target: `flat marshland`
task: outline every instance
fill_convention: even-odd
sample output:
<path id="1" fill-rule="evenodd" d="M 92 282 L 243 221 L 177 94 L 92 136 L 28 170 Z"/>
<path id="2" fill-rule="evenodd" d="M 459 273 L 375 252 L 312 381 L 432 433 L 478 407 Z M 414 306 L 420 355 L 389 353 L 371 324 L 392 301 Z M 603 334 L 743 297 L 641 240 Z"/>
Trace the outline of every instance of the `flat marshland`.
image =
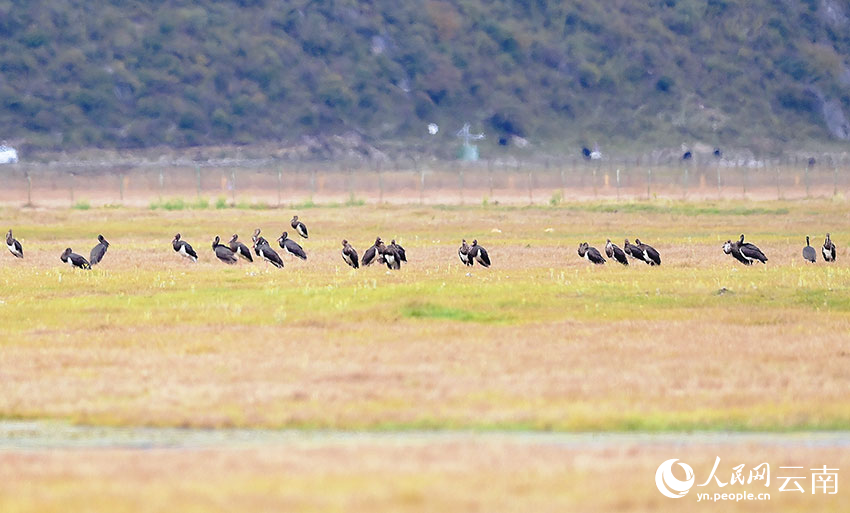
<path id="1" fill-rule="evenodd" d="M 6 419 L 51 419 L 86 425 L 406 432 L 424 430 L 599 432 L 770 431 L 850 430 L 850 252 L 850 203 L 814 200 L 791 202 L 694 202 L 574 203 L 551 208 L 390 206 L 316 207 L 296 210 L 3 209 L 0 216 L 24 246 L 24 261 L 5 254 L 0 267 L 0 416 Z M 506 448 L 468 441 L 451 450 L 481 454 L 457 468 L 430 467 L 442 448 L 423 448 L 423 462 L 399 495 L 376 491 L 377 502 L 308 503 L 306 509 L 444 511 L 426 491 L 453 482 L 452 473 L 485 466 Z M 287 267 L 279 270 L 259 261 L 226 266 L 214 258 L 211 241 L 238 233 L 246 245 L 257 226 L 272 245 L 285 229 L 307 250 L 306 263 L 282 254 Z M 237 465 L 241 480 L 278 465 L 296 472 L 303 450 L 289 456 L 242 450 L 247 461 L 227 463 L 232 453 L 209 455 L 202 452 L 161 456 L 181 469 L 209 459 L 214 470 Z M 593 266 L 576 254 L 578 243 L 586 241 L 604 253 L 606 237 L 621 246 L 625 237 L 653 245 L 662 254 L 661 268 L 642 264 Z M 64 486 L 81 477 L 67 468 L 76 455 L 6 451 L 0 457 L 43 485 Z M 378 236 L 406 247 L 409 263 L 397 272 L 378 265 L 352 271 L 340 257 L 341 239 L 349 239 L 361 255 Z M 107 474 L 111 465 L 126 464 L 113 482 L 116 501 L 132 506 L 131 482 L 144 481 L 145 467 L 132 462 L 136 455 L 105 452 L 90 458 L 85 476 Z M 743 233 L 768 255 L 768 265 L 746 267 L 721 252 L 722 243 Z M 89 273 L 72 269 L 58 259 L 65 246 L 87 257 L 100 232 L 112 243 L 103 262 Z M 374 474 L 345 473 L 304 483 L 301 500 L 325 478 L 342 498 L 351 487 L 393 471 L 376 463 Z M 462 267 L 456 253 L 462 238 L 480 240 L 494 263 L 490 269 Z M 328 447 L 316 456 L 319 469 L 349 458 L 372 458 L 370 451 Z M 177 231 L 199 252 L 198 265 L 180 258 L 170 246 Z M 511 470 L 497 466 L 464 484 L 473 489 L 488 479 L 511 481 Z M 838 247 L 838 262 L 826 265 L 819 256 L 826 231 Z M 169 486 L 165 478 L 147 482 L 156 497 L 181 499 Z M 547 498 L 548 478 L 519 488 L 526 497 Z M 589 476 L 578 468 L 544 467 L 538 472 L 570 478 Z M 310 239 L 299 239 L 288 224 L 294 212 L 309 226 Z M 807 265 L 800 255 L 807 234 L 818 252 L 818 264 Z M 234 487 L 210 485 L 224 496 L 212 509 L 224 509 L 239 492 Z M 635 455 L 617 450 L 610 461 L 625 473 Z M 525 447 L 517 456 L 535 469 L 535 450 Z M 270 483 L 260 479 L 245 495 L 260 496 Z M 21 499 L 18 510 L 37 509 L 38 503 Z M 401 454 L 382 446 L 391 461 Z"/>

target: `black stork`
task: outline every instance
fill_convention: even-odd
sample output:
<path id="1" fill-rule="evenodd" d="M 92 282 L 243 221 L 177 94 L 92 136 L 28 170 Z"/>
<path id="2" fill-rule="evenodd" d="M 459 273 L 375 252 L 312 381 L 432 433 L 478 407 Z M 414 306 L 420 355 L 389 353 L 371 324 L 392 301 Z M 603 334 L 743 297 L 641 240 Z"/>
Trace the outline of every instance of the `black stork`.
<path id="1" fill-rule="evenodd" d="M 283 232 L 281 237 L 277 240 L 281 248 L 291 255 L 306 261 L 307 256 L 302 247 L 292 239 L 288 238 L 288 232 Z"/>
<path id="2" fill-rule="evenodd" d="M 212 244 L 213 249 L 217 258 L 221 261 L 229 265 L 237 264 L 237 258 L 232 250 L 227 246 L 220 244 L 220 237 L 216 236 Z"/>
<path id="3" fill-rule="evenodd" d="M 19 258 L 23 258 L 23 251 L 21 243 L 13 237 L 12 230 L 10 229 L 7 234 L 6 239 L 6 243 L 9 250 L 15 257 Z"/>
<path id="4" fill-rule="evenodd" d="M 609 259 L 613 259 L 622 264 L 623 265 L 629 265 L 627 257 L 624 251 L 616 245 L 612 243 L 610 239 L 607 239 L 605 250 L 606 254 Z"/>
<path id="5" fill-rule="evenodd" d="M 91 250 L 90 255 L 90 265 L 94 266 L 98 264 L 102 260 L 105 255 L 110 244 L 102 235 L 98 235 L 97 240 L 98 238 L 99 243 Z"/>
<path id="6" fill-rule="evenodd" d="M 247 246 L 238 240 L 238 234 L 233 234 L 233 235 L 229 242 L 229 247 L 231 251 L 240 257 L 250 262 L 253 262 L 253 258 L 250 250 Z"/>
<path id="7" fill-rule="evenodd" d="M 197 263 L 198 258 L 197 254 L 190 244 L 182 240 L 181 239 L 181 234 L 177 233 L 174 238 L 172 242 L 172 246 L 175 252 L 195 263 Z"/>
<path id="8" fill-rule="evenodd" d="M 72 252 L 72 248 L 67 248 L 60 257 L 60 260 L 65 263 L 66 263 L 75 268 L 86 270 L 90 270 L 91 267 L 88 261 L 82 256 Z"/>
<path id="9" fill-rule="evenodd" d="M 342 257 L 346 263 L 350 266 L 355 269 L 359 269 L 359 262 L 358 255 L 356 251 L 345 238 L 342 242 L 343 249 L 342 250 Z"/>

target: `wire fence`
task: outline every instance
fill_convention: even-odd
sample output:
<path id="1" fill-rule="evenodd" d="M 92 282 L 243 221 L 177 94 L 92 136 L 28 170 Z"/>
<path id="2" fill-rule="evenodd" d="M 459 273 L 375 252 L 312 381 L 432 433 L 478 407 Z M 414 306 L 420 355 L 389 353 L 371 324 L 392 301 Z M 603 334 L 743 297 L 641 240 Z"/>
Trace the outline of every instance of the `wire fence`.
<path id="1" fill-rule="evenodd" d="M 215 162 L 163 162 L 135 164 L 92 163 L 16 164 L 0 166 L 3 183 L 0 200 L 5 205 L 63 206 L 124 205 L 128 206 L 209 205 L 247 207 L 274 207 L 301 204 L 374 204 L 378 203 L 433 204 L 556 204 L 562 201 L 605 199 L 757 199 L 761 200 L 843 196 L 850 194 L 850 161 L 828 157 L 816 160 L 734 161 L 725 160 L 679 161 L 650 165 L 634 160 L 549 160 L 524 162 L 516 159 L 485 160 L 480 162 L 406 161 L 295 162 L 266 160 Z"/>

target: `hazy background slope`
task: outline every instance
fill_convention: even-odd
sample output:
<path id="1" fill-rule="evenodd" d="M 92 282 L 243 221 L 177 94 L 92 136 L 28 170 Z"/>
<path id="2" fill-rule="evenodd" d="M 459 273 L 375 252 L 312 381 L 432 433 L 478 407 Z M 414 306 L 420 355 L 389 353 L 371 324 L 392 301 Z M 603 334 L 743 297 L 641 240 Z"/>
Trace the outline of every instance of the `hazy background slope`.
<path id="1" fill-rule="evenodd" d="M 306 134 L 337 134 L 355 131 L 372 141 L 423 138 L 425 123 L 433 121 L 452 131 L 468 120 L 494 143 L 501 136 L 515 134 L 556 147 L 582 143 L 664 145 L 701 141 L 711 145 L 757 146 L 769 150 L 848 139 L 850 104 L 850 2 L 833 0 L 671 0 L 640 2 L 617 0 L 604 2 L 475 0 L 311 1 L 244 0 L 236 2 L 50 0 L 14 1 L 0 1 L 0 137 L 29 150 L 66 150 L 92 146 L 127 148 L 167 145 L 245 144 L 294 139 Z"/>

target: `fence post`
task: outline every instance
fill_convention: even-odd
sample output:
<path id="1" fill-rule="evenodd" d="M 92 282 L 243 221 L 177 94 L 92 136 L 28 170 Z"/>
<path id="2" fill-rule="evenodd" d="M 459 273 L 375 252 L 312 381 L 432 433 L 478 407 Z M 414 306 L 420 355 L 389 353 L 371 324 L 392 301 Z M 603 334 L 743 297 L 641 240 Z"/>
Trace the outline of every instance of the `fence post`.
<path id="1" fill-rule="evenodd" d="M 379 204 L 383 204 L 384 191 L 384 187 L 382 170 L 381 161 L 377 159 L 376 163 L 376 167 L 378 175 L 379 187 Z"/>
<path id="2" fill-rule="evenodd" d="M 70 175 L 70 183 L 69 187 L 70 199 L 71 206 L 73 206 L 75 202 L 74 195 L 75 177 L 75 173 L 71 172 Z"/>
<path id="3" fill-rule="evenodd" d="M 562 163 L 559 167 L 561 184 L 561 191 L 560 189 L 561 197 L 564 198 L 565 196 L 565 171 L 564 166 Z"/>
<path id="4" fill-rule="evenodd" d="M 618 167 L 616 170 L 616 179 L 617 197 L 618 202 L 620 199 L 620 170 Z"/>
<path id="5" fill-rule="evenodd" d="M 424 167 L 419 168 L 420 182 L 420 205 L 424 205 L 425 178 L 425 171 Z"/>
<path id="6" fill-rule="evenodd" d="M 415 174 L 419 174 L 419 203 L 421 206 L 424 202 L 424 171 L 423 171 L 419 161 L 415 156 L 411 157 L 414 165 L 414 170 Z"/>
<path id="7" fill-rule="evenodd" d="M 231 173 L 231 193 L 232 203 L 235 208 L 236 202 L 236 191 L 237 187 L 236 182 L 236 168 L 232 168 Z"/>
<path id="8" fill-rule="evenodd" d="M 124 201 L 125 173 L 121 173 L 118 175 L 119 181 L 119 195 L 120 201 L 123 205 Z"/>
<path id="9" fill-rule="evenodd" d="M 460 164 L 459 168 L 458 178 L 459 176 L 459 184 L 460 202 L 462 206 L 464 203 L 464 166 Z M 457 166 L 457 164 L 454 165 Z"/>
<path id="10" fill-rule="evenodd" d="M 493 202 L 493 173 L 494 169 L 493 159 L 489 157 L 488 162 L 488 174 L 489 196 L 489 200 Z"/>
<path id="11" fill-rule="evenodd" d="M 742 190 L 742 194 L 744 198 L 746 198 L 748 182 L 749 176 L 748 167 L 742 167 L 743 171 Z"/>
<path id="12" fill-rule="evenodd" d="M 806 198 L 808 199 L 810 196 L 810 188 L 809 179 L 810 165 L 806 165 L 804 178 L 805 184 Z"/>
<path id="13" fill-rule="evenodd" d="M 533 187 L 534 177 L 533 172 L 534 166 L 530 165 L 528 169 L 527 184 L 528 186 L 529 204 L 533 204 Z M 521 166 L 521 164 L 518 160 L 518 170 Z"/>
<path id="14" fill-rule="evenodd" d="M 599 165 L 595 165 L 593 168 L 592 175 L 593 192 L 595 199 L 597 196 L 597 171 L 599 167 Z"/>
<path id="15" fill-rule="evenodd" d="M 277 205 L 278 209 L 281 205 L 282 195 L 282 171 L 281 167 L 278 167 L 277 172 Z"/>
<path id="16" fill-rule="evenodd" d="M 652 171 L 651 167 L 647 167 L 647 200 L 651 200 L 651 191 L 652 175 Z"/>
<path id="17" fill-rule="evenodd" d="M 25 206 L 29 207 L 33 206 L 31 196 L 32 187 L 32 183 L 31 176 L 27 168 L 25 171 L 25 176 L 27 183 L 27 202 Z"/>
<path id="18" fill-rule="evenodd" d="M 355 197 L 354 193 L 353 178 L 353 169 L 352 165 L 348 164 L 347 167 L 347 177 L 348 185 L 349 199 L 351 203 L 354 203 Z"/>
<path id="19" fill-rule="evenodd" d="M 838 195 L 838 179 L 837 164 L 833 163 L 833 195 L 834 197 Z"/>
<path id="20" fill-rule="evenodd" d="M 689 170 L 690 166 L 686 163 L 684 167 L 684 174 L 683 193 L 683 197 L 687 199 L 689 188 Z"/>
<path id="21" fill-rule="evenodd" d="M 159 196 L 159 200 L 162 201 L 162 196 L 164 184 L 164 173 L 161 167 L 158 172 L 158 176 Z"/>
<path id="22" fill-rule="evenodd" d="M 316 165 L 310 166 L 310 201 L 313 202 L 313 198 L 316 192 Z"/>
<path id="23" fill-rule="evenodd" d="M 199 201 L 201 197 L 201 176 L 200 165 L 196 165 L 195 169 L 196 177 L 196 196 Z"/>
<path id="24" fill-rule="evenodd" d="M 717 180 L 718 199 L 722 198 L 722 194 L 721 173 L 721 166 L 718 164 L 716 168 Z"/>

